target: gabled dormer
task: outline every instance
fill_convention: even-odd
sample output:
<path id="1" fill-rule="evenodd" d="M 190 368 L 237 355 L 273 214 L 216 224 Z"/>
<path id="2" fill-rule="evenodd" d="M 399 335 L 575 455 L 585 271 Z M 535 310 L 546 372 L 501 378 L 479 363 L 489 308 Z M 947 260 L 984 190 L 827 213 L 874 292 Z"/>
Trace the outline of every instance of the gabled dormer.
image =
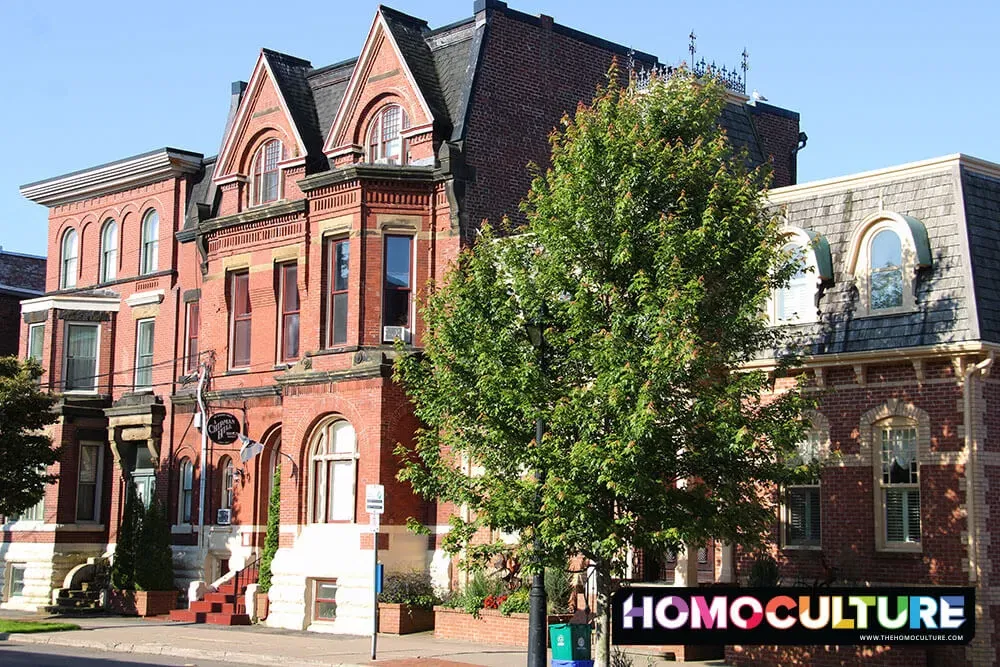
<path id="1" fill-rule="evenodd" d="M 435 162 L 435 128 L 441 137 L 450 127 L 447 109 L 441 91 L 433 56 L 425 38 L 429 30 L 425 22 L 380 5 L 324 146 L 324 152 L 338 166 L 355 163 L 430 165 Z"/>
<path id="2" fill-rule="evenodd" d="M 219 215 L 227 215 L 285 200 L 302 198 L 295 182 L 308 173 L 326 168 L 326 160 L 322 153 L 322 141 L 311 90 L 306 79 L 312 65 L 307 61 L 263 48 L 254 69 L 250 81 L 224 138 L 213 179 L 222 192 Z"/>

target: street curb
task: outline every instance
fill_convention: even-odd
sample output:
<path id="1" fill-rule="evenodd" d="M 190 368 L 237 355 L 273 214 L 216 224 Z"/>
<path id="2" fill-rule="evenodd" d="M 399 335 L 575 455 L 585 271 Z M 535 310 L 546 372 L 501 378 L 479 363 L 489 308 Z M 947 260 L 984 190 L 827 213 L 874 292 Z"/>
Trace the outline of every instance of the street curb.
<path id="1" fill-rule="evenodd" d="M 251 665 L 275 665 L 288 664 L 288 656 L 228 651 L 214 651 L 176 647 L 171 645 L 149 644 L 121 642 L 112 643 L 65 637 L 59 637 L 60 633 L 19 634 L 11 634 L 8 639 L 8 643 L 43 644 L 57 646 L 89 649 L 108 652 L 156 655 L 217 661 Z M 305 667 L 371 667 L 358 663 L 337 663 L 321 660 L 297 659 L 295 664 Z"/>

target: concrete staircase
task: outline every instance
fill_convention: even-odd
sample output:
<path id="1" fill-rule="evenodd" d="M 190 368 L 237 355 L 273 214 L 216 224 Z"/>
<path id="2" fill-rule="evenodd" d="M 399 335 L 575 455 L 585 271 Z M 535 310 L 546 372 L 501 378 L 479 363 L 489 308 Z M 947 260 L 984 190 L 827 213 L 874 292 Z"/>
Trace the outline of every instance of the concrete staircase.
<path id="1" fill-rule="evenodd" d="M 204 623 L 227 626 L 244 625 L 250 625 L 251 619 L 245 612 L 241 594 L 236 593 L 234 580 L 222 585 L 217 592 L 207 593 L 203 600 L 191 602 L 188 609 L 170 611 L 170 621 L 194 623 Z"/>
<path id="2" fill-rule="evenodd" d="M 80 584 L 80 589 L 72 590 L 63 588 L 59 589 L 55 600 L 56 604 L 43 608 L 46 612 L 52 615 L 71 616 L 83 616 L 100 614 L 105 612 L 101 597 L 100 590 L 93 588 L 90 582 Z"/>

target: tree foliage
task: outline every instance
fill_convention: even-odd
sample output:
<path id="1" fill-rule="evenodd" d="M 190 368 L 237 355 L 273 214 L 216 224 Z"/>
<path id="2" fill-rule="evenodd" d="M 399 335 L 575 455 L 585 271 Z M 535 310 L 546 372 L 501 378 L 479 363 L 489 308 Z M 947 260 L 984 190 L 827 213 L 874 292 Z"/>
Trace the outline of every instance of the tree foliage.
<path id="1" fill-rule="evenodd" d="M 623 574 L 629 547 L 678 550 L 716 538 L 754 546 L 773 525 L 776 516 L 762 490 L 788 473 L 781 459 L 803 435 L 803 397 L 795 390 L 765 401 L 771 382 L 765 373 L 745 370 L 746 363 L 779 344 L 779 333 L 768 326 L 763 314 L 772 289 L 786 283 L 798 266 L 785 254 L 778 221 L 766 211 L 762 193 L 769 177 L 733 148 L 718 123 L 725 102 L 722 86 L 681 73 L 642 92 L 618 85 L 613 71 L 608 86 L 551 135 L 551 166 L 535 178 L 524 208 L 528 223 L 511 235 L 500 235 L 487 225 L 473 247 L 463 252 L 422 310 L 427 324 L 423 355 L 402 357 L 395 367 L 424 425 L 412 450 L 398 449 L 405 462 L 401 476 L 426 496 L 469 506 L 472 518 L 453 517 L 445 547 L 480 562 L 506 544 L 470 545 L 483 527 L 515 534 L 523 561 L 561 566 L 578 552 L 595 561 L 606 576 Z M 533 347 L 526 328 L 541 323 L 545 345 Z M 539 417 L 546 424 L 541 447 L 533 443 L 534 424 Z M 531 553 L 537 535 L 542 553 Z"/>
<path id="2" fill-rule="evenodd" d="M 272 579 L 271 565 L 279 547 L 281 465 L 277 464 L 275 468 L 268 508 L 268 516 L 265 537 L 258 578 L 258 592 L 267 593 L 271 587 Z"/>
<path id="3" fill-rule="evenodd" d="M 44 497 L 46 485 L 55 481 L 57 476 L 47 474 L 46 469 L 56 461 L 58 452 L 43 429 L 57 421 L 51 410 L 55 400 L 52 396 L 39 390 L 38 380 L 43 372 L 37 361 L 29 359 L 22 362 L 15 357 L 1 357 L 0 362 L 0 515 L 9 516 L 23 512 L 38 503 Z"/>

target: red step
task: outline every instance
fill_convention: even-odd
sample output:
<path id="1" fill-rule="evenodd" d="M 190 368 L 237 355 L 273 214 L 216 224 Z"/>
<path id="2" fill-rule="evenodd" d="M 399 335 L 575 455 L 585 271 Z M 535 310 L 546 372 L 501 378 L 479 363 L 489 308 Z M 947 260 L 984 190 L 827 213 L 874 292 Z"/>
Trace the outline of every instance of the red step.
<path id="1" fill-rule="evenodd" d="M 209 613 L 206 618 L 206 622 L 210 624 L 227 626 L 244 625 L 250 625 L 251 621 L 249 615 L 245 614 L 236 614 L 231 612 Z"/>
<path id="2" fill-rule="evenodd" d="M 171 621 L 179 622 L 198 623 L 205 623 L 207 615 L 205 612 L 194 611 L 189 609 L 182 610 L 174 610 L 170 611 L 169 617 Z"/>
<path id="3" fill-rule="evenodd" d="M 207 593 L 204 598 L 204 601 L 212 603 L 227 604 L 231 604 L 235 602 L 236 596 L 232 594 L 228 594 L 220 592 L 216 592 L 212 593 Z"/>
<path id="4" fill-rule="evenodd" d="M 218 613 L 223 611 L 223 607 L 225 603 L 210 601 L 196 601 L 190 603 L 189 610 L 196 612 L 207 613 Z"/>

